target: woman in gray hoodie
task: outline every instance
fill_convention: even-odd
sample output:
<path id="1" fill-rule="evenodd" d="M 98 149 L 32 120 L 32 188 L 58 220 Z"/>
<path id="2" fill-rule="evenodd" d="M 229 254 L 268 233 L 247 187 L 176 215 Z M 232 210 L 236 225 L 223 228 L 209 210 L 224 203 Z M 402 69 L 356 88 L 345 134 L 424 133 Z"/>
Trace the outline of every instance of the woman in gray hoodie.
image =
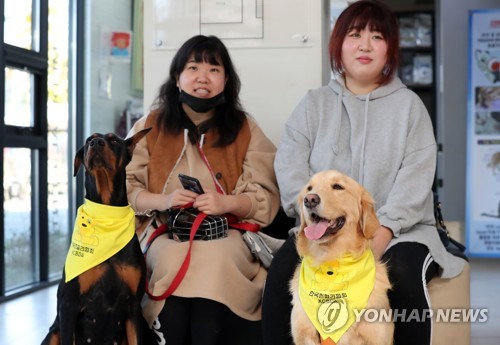
<path id="1" fill-rule="evenodd" d="M 286 124 L 275 160 L 275 169 L 280 189 L 282 204 L 288 216 L 299 218 L 299 209 L 296 200 L 300 190 L 314 173 L 324 170 L 335 169 L 354 178 L 372 194 L 376 202 L 377 215 L 381 225 L 374 238 L 372 248 L 375 255 L 388 262 L 390 279 L 393 285 L 389 295 L 392 309 L 409 314 L 413 310 L 422 311 L 429 308 L 426 283 L 438 274 L 445 278 L 457 276 L 463 269 L 464 261 L 448 253 L 440 241 L 435 225 L 432 187 L 435 175 L 437 150 L 431 119 L 421 99 L 405 86 L 396 75 L 398 65 L 399 35 L 397 19 L 388 7 L 381 2 L 362 0 L 350 5 L 338 18 L 330 38 L 329 51 L 334 77 L 327 86 L 308 92 L 298 104 Z M 268 273 L 263 302 L 263 320 L 264 344 L 291 344 L 289 318 L 291 297 L 288 292 L 288 282 L 299 260 L 294 243 L 294 236 L 290 236 L 277 254 Z M 409 322 L 401 316 L 396 321 L 395 344 L 431 344 L 431 320 Z"/>

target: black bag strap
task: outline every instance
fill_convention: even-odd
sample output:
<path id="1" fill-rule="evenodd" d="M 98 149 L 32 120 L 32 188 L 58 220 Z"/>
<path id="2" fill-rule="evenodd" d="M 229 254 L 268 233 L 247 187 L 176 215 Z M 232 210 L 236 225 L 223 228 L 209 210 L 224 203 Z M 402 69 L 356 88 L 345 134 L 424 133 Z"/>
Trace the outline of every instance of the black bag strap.
<path id="1" fill-rule="evenodd" d="M 442 241 L 448 251 L 453 254 L 461 257 L 468 261 L 464 254 L 466 247 L 461 243 L 452 238 L 445 224 L 444 219 L 442 213 L 442 205 L 437 194 L 434 192 L 434 211 L 436 222 L 436 227 Z"/>
<path id="2" fill-rule="evenodd" d="M 442 205 L 437 194 L 434 194 L 434 213 L 436 221 L 436 225 L 438 228 L 442 228 L 446 233 L 449 238 L 450 236 L 449 232 L 445 224 L 442 214 Z"/>

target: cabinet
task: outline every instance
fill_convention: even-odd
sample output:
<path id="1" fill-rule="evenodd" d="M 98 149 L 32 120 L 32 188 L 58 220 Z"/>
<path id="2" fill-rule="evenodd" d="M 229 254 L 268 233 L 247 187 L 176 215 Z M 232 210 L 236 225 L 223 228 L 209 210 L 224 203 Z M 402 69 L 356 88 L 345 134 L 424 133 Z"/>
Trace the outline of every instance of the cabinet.
<path id="1" fill-rule="evenodd" d="M 435 79 L 436 75 L 435 68 L 434 11 L 401 10 L 396 12 L 399 21 L 400 29 L 400 67 L 398 73 L 400 78 L 405 85 L 416 93 L 423 101 L 429 113 L 436 133 L 436 84 Z"/>

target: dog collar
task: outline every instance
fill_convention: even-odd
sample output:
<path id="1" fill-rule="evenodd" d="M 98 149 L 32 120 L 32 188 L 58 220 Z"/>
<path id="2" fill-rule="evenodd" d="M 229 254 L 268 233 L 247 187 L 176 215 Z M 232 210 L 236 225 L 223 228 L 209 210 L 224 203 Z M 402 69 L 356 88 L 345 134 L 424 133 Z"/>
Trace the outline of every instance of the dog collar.
<path id="1" fill-rule="evenodd" d="M 122 249 L 133 237 L 135 233 L 135 215 L 133 210 L 130 206 L 119 207 L 100 204 L 85 199 L 85 203 L 79 207 L 73 231 L 72 240 L 67 256 L 65 264 L 65 278 L 67 282 L 90 269 L 105 261 Z"/>
<path id="2" fill-rule="evenodd" d="M 320 265 L 314 265 L 310 257 L 304 257 L 302 261 L 299 282 L 299 295 L 301 303 L 309 318 L 325 343 L 336 344 L 343 334 L 355 321 L 354 310 L 362 310 L 366 305 L 375 283 L 375 261 L 372 251 L 368 249 L 358 259 L 348 255 L 334 261 L 324 263 Z"/>

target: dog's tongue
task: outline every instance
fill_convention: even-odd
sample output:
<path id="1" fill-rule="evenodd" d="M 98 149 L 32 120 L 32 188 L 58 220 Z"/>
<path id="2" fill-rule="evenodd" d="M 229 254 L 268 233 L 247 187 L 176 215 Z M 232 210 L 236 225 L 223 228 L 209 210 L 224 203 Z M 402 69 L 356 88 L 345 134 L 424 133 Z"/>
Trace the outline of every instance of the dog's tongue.
<path id="1" fill-rule="evenodd" d="M 306 227 L 304 230 L 306 237 L 310 239 L 311 240 L 316 240 L 322 237 L 323 235 L 326 231 L 329 225 L 329 223 L 325 221 L 322 221 L 318 223 L 314 223 Z"/>

